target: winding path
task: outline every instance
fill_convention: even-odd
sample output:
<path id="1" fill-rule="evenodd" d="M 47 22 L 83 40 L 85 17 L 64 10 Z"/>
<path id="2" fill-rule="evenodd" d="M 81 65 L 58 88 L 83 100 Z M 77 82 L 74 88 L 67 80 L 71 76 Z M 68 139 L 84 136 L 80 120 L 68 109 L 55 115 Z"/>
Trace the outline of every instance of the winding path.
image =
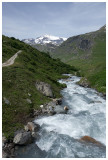
<path id="1" fill-rule="evenodd" d="M 10 65 L 14 64 L 14 62 L 18 55 L 19 54 L 23 51 L 20 50 L 19 51 L 12 56 L 12 57 L 2 64 L 2 67 L 10 66 Z"/>

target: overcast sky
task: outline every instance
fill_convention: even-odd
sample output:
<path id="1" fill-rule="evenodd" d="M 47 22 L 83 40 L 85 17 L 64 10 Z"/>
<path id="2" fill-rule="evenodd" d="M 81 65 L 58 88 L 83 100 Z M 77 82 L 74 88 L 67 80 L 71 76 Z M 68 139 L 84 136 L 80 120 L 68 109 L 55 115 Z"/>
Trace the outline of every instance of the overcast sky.
<path id="1" fill-rule="evenodd" d="M 47 34 L 53 35 L 56 36 L 65 37 L 67 38 L 72 36 L 97 30 L 98 29 L 105 24 L 106 24 L 106 3 L 104 2 L 73 2 L 39 2 L 41 3 L 33 2 L 3 2 L 2 5 L 2 28 L 3 34 L 7 36 L 12 37 L 12 36 L 20 39 L 27 38 L 35 38 L 42 35 Z"/>

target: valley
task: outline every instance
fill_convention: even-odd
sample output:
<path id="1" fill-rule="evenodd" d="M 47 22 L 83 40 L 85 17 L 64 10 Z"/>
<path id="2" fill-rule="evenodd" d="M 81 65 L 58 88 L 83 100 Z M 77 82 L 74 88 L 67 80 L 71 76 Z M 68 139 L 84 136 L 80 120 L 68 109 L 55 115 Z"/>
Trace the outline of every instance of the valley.
<path id="1" fill-rule="evenodd" d="M 63 38 L 61 42 L 60 39 L 62 38 L 56 37 L 54 41 L 53 38 L 47 35 L 39 38 L 37 38 L 37 42 L 36 40 L 33 41 L 25 40 L 24 42 L 29 44 L 33 47 L 39 49 L 37 50 L 43 51 L 50 55 L 51 57 L 55 59 L 59 59 L 63 62 L 72 66 L 75 66 L 79 71 L 79 75 L 83 77 L 79 83 L 80 84 L 84 86 L 85 82 L 87 84 L 88 82 L 88 86 L 91 87 L 95 88 L 97 91 L 102 92 L 105 96 L 106 94 L 106 47 L 106 25 L 105 25 L 96 31 L 80 35 L 75 36 L 68 38 L 69 39 Z M 58 43 L 58 38 L 59 40 L 60 43 Z"/>
<path id="2" fill-rule="evenodd" d="M 2 141 L 1 158 L 83 158 L 107 158 L 107 153 L 106 142 L 107 138 L 106 127 L 106 54 L 106 32 L 107 28 L 106 21 L 106 7 L 108 6 L 106 1 L 102 2 L 65 2 L 59 1 L 49 2 L 40 2 L 36 1 L 30 2 L 9 2 L 5 0 L 2 0 L 1 4 L 2 18 L 2 29 L 1 43 L 2 53 L 2 94 L 1 98 L 2 106 L 1 113 Z"/>
<path id="3" fill-rule="evenodd" d="M 11 141 L 13 145 L 17 147 L 17 138 L 15 141 L 15 136 L 18 132 L 19 135 L 31 135 L 36 144 L 32 143 L 33 144 L 25 146 L 25 154 L 22 153 L 23 146 L 16 151 L 13 147 L 15 155 L 11 154 L 12 151 L 8 148 L 9 152 L 3 150 L 5 157 L 14 156 L 19 158 L 32 157 L 70 157 L 105 157 L 105 116 L 104 110 L 105 106 L 105 100 L 102 98 L 103 94 L 105 98 L 106 84 L 105 75 L 106 77 L 106 66 L 105 62 L 106 58 L 106 37 L 105 26 L 98 31 L 82 35 L 72 37 L 57 45 L 51 43 L 47 38 L 47 42 L 41 39 L 41 44 L 28 44 L 12 37 L 10 38 L 3 35 L 2 40 L 3 49 L 2 58 L 3 58 L 2 71 L 3 76 L 2 81 L 3 86 L 2 91 L 2 100 L 3 104 L 2 109 L 3 117 L 2 121 L 3 127 L 3 135 L 8 141 L 9 146 Z M 68 142 L 74 143 L 76 147 L 72 149 L 69 153 L 60 147 L 60 143 L 56 143 L 56 140 L 66 138 Z M 35 123 L 40 126 L 39 132 L 32 132 L 24 130 L 24 128 L 27 123 Z M 59 121 L 64 124 L 64 118 L 66 118 L 67 124 L 73 129 L 74 126 L 76 134 L 69 137 L 69 133 L 70 127 L 67 127 L 67 133 L 64 127 L 59 130 Z M 85 146 L 79 141 L 82 137 L 87 138 L 92 141 L 89 143 L 96 143 L 95 145 L 96 153 L 91 150 L 93 144 L 91 144 L 86 152 L 84 150 L 89 144 L 85 144 Z M 52 138 L 56 139 L 53 142 L 48 140 L 48 144 L 50 145 L 49 149 L 43 149 L 44 145 L 40 146 L 47 140 L 43 139 L 47 136 L 47 127 L 43 127 L 44 125 L 49 127 L 50 131 L 48 135 Z M 85 129 L 82 125 L 83 130 L 80 130 L 81 125 L 78 121 L 78 118 L 82 120 L 82 117 L 86 117 L 88 125 Z M 75 128 L 73 123 L 70 120 L 70 114 L 73 118 L 74 122 L 78 123 L 79 129 Z M 98 121 L 99 125 L 93 121 L 98 119 L 98 115 L 101 115 L 103 123 Z M 59 150 L 58 154 L 52 153 L 52 147 L 55 151 L 55 143 Z M 92 132 L 92 127 L 95 125 L 100 132 L 98 137 L 97 130 Z M 78 153 L 78 146 L 83 150 L 80 155 Z M 32 134 L 36 134 L 35 137 L 40 136 L 38 142 Z M 100 128 L 104 124 L 104 132 L 102 135 L 102 128 Z M 26 151 L 26 146 L 30 150 L 28 155 Z M 94 112 L 93 107 L 95 107 L 96 113 L 94 117 Z M 68 145 L 63 139 L 62 144 Z M 41 46 L 38 51 L 36 45 Z M 47 118 L 52 124 L 47 123 Z M 90 87 L 96 88 L 96 90 L 90 89 Z M 89 119 L 91 119 L 92 125 L 89 123 Z M 31 150 L 34 145 L 33 153 Z M 57 129 L 57 138 L 55 135 Z M 45 134 L 43 138 L 41 134 Z M 72 153 L 74 149 L 76 153 Z M 65 112 L 65 107 L 68 110 Z M 102 92 L 100 94 L 96 91 Z M 82 106 L 79 106 L 80 102 Z M 90 114 L 93 114 L 91 118 Z M 36 147 L 36 153 L 34 152 Z M 58 124 L 55 128 L 56 123 Z M 63 137 L 60 135 L 63 134 Z M 83 123 L 84 126 L 85 121 Z"/>

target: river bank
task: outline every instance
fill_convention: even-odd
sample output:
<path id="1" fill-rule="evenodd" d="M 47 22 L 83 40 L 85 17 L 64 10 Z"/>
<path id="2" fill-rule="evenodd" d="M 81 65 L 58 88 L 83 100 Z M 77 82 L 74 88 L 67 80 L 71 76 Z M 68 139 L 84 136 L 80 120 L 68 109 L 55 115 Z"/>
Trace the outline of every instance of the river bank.
<path id="1" fill-rule="evenodd" d="M 76 82 L 78 82 L 80 78 L 75 76 L 71 77 L 66 80 L 62 80 L 58 81 L 61 83 L 65 83 L 68 87 L 64 89 L 61 92 L 61 93 L 63 97 L 62 102 L 62 107 L 65 105 L 69 106 L 69 110 L 68 110 L 67 114 L 55 114 L 52 116 L 41 116 L 33 122 L 40 125 L 40 129 L 38 133 L 39 135 L 39 139 L 34 143 L 24 147 L 24 146 L 20 147 L 17 151 L 16 156 L 18 158 L 22 158 L 26 157 L 31 158 L 43 158 L 47 157 L 48 158 L 57 157 L 61 158 L 68 157 L 80 157 L 78 158 L 85 157 L 96 157 L 94 158 L 101 157 L 105 157 L 105 131 L 105 100 L 101 97 L 98 94 L 98 92 L 90 88 L 84 88 L 77 85 Z M 88 140 L 89 142 L 79 141 L 82 137 L 83 141 L 85 138 L 86 136 L 86 141 Z M 95 143 L 99 142 L 99 146 Z"/>
<path id="2" fill-rule="evenodd" d="M 81 77 L 80 81 L 77 82 L 77 84 L 83 87 L 88 88 L 86 87 L 91 88 L 92 88 L 96 90 L 97 91 L 99 96 L 104 97 L 102 98 L 106 99 L 106 93 L 104 92 L 98 92 L 96 88 L 96 87 L 91 86 L 90 82 L 86 79 L 88 78 L 82 77 Z"/>
<path id="3" fill-rule="evenodd" d="M 51 98 L 51 101 L 42 105 L 40 105 L 40 109 L 38 110 L 34 110 L 31 116 L 32 117 L 28 119 L 31 120 L 31 121 L 26 124 L 23 129 L 20 129 L 15 132 L 14 135 L 13 139 L 9 140 L 7 140 L 3 133 L 2 138 L 2 142 L 3 154 L 3 158 L 14 158 L 16 157 L 14 153 L 17 149 L 23 146 L 26 146 L 32 143 L 39 138 L 39 136 L 37 132 L 39 131 L 40 127 L 39 125 L 34 123 L 34 120 L 39 118 L 40 117 L 47 116 L 51 116 L 55 114 L 66 114 L 68 109 L 68 107 L 64 107 L 64 108 L 60 106 L 62 103 L 62 98 L 55 99 Z"/>

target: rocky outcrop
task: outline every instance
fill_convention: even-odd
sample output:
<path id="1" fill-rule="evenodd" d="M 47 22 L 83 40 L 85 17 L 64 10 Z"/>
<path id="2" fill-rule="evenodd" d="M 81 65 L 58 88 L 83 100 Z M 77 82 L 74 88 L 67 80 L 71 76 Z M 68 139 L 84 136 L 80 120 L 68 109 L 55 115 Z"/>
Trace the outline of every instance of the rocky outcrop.
<path id="1" fill-rule="evenodd" d="M 90 40 L 86 39 L 82 39 L 80 43 L 79 48 L 84 49 L 82 50 L 90 49 L 92 45 Z"/>
<path id="2" fill-rule="evenodd" d="M 49 97 L 53 98 L 54 97 L 51 86 L 50 84 L 43 82 L 36 82 L 35 85 L 38 91 L 39 91 L 46 96 Z"/>
<path id="3" fill-rule="evenodd" d="M 26 145 L 30 143 L 32 143 L 33 139 L 29 130 L 29 132 L 24 131 L 20 131 L 20 132 L 16 134 L 13 140 L 14 143 L 20 145 Z"/>
<path id="4" fill-rule="evenodd" d="M 80 78 L 82 79 L 78 82 L 76 83 L 79 85 L 86 88 L 89 87 L 90 87 L 90 85 L 87 79 L 83 77 L 84 78 Z"/>

